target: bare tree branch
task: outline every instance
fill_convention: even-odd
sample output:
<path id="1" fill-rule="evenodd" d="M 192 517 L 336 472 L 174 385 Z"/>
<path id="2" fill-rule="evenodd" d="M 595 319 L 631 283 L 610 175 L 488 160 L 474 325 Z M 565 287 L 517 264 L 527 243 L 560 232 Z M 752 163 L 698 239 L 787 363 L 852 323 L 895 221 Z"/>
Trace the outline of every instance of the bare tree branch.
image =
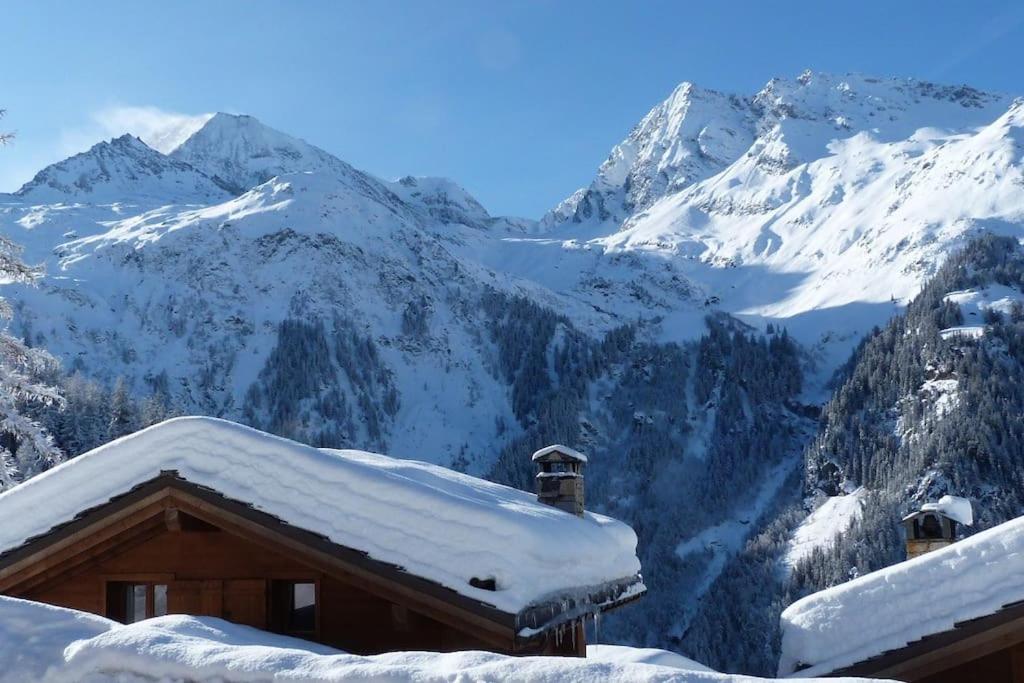
<path id="1" fill-rule="evenodd" d="M 14 133 L 0 132 L 0 145 L 5 144 L 9 142 L 15 137 Z M 0 109 L 0 118 L 3 118 L 6 114 L 6 109 Z"/>

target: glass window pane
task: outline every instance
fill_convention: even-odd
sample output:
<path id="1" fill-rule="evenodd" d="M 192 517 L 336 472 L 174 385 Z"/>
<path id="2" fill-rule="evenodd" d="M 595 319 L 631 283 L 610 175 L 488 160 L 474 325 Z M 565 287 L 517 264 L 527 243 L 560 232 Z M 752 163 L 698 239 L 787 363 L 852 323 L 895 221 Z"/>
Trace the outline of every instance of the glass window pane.
<path id="1" fill-rule="evenodd" d="M 126 623 L 132 623 L 146 619 L 146 598 L 147 588 L 145 584 L 139 585 L 129 585 L 126 594 L 127 601 L 126 610 Z"/>
<path id="2" fill-rule="evenodd" d="M 294 583 L 292 594 L 292 612 L 290 622 L 290 630 L 294 631 L 309 632 L 315 631 L 315 600 L 316 592 L 314 583 Z"/>
<path id="3" fill-rule="evenodd" d="M 167 614 L 167 585 L 154 585 L 154 616 L 163 616 Z"/>

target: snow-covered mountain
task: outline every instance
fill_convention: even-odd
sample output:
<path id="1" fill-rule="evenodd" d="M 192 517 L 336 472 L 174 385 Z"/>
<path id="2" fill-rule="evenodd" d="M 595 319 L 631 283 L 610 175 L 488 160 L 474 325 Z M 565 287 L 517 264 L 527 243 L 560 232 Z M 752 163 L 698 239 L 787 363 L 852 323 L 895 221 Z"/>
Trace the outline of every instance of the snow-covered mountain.
<path id="1" fill-rule="evenodd" d="M 781 498 L 797 495 L 802 450 L 815 428 L 802 402 L 824 400 L 823 380 L 872 326 L 885 323 L 963 241 L 982 230 L 1021 236 L 1024 225 L 1024 102 L 963 87 L 808 72 L 793 80 L 774 80 L 753 95 L 727 95 L 685 83 L 651 111 L 601 167 L 593 181 L 539 221 L 493 216 L 455 180 L 422 177 L 385 181 L 248 116 L 215 114 L 165 155 L 126 135 L 43 170 L 14 195 L 0 195 L 0 230 L 25 246 L 28 261 L 45 263 L 47 275 L 38 289 L 11 285 L 6 293 L 17 309 L 15 331 L 60 357 L 67 367 L 111 384 L 120 377 L 138 393 L 160 391 L 183 411 L 225 416 L 327 446 L 356 446 L 455 466 L 525 486 L 531 476 L 522 454 L 551 441 L 572 441 L 591 453 L 588 503 L 638 525 L 652 596 L 643 614 L 607 631 L 649 645 L 710 634 L 698 605 Z M 800 362 L 816 370 L 800 378 Z"/>
<path id="2" fill-rule="evenodd" d="M 510 294 L 525 293 L 533 300 L 583 320 L 602 318 L 534 284 L 491 271 L 461 254 L 479 242 L 533 231 L 533 221 L 492 216 L 458 184 L 444 179 L 407 177 L 395 182 L 381 181 L 308 144 L 267 127 L 250 117 L 217 114 L 168 156 L 127 135 L 43 170 L 29 185 L 0 200 L 0 225 L 26 248 L 26 259 L 45 263 L 48 274 L 40 289 L 22 288 L 13 293 L 22 333 L 62 358 L 67 366 L 110 383 L 123 376 L 138 392 L 159 388 L 186 411 L 270 420 L 266 407 L 255 406 L 262 371 L 280 344 L 279 325 L 289 319 L 325 322 L 332 345 L 341 344 L 375 368 L 346 369 L 333 360 L 320 378 L 318 402 L 344 402 L 345 413 L 328 418 L 309 407 L 292 417 L 299 426 L 322 421 L 325 435 L 449 464 L 456 458 L 481 473 L 495 461 L 499 424 L 509 425 L 505 440 L 516 434 L 506 379 L 495 376 L 493 350 L 479 340 L 487 334 L 477 312 L 480 296 L 491 287 Z M 247 182 L 252 188 L 232 195 Z"/>
<path id="3" fill-rule="evenodd" d="M 649 113 L 625 141 L 616 146 L 590 186 L 575 193 L 541 220 L 551 246 L 634 257 L 669 265 L 717 307 L 752 321 L 779 321 L 808 345 L 846 340 L 833 348 L 831 367 L 849 351 L 849 343 L 893 314 L 893 302 L 905 304 L 948 253 L 978 229 L 1019 234 L 1024 217 L 1024 102 L 1002 95 L 911 80 L 805 73 L 795 80 L 773 80 L 753 96 L 727 95 L 685 84 Z M 578 292 L 590 287 L 586 275 L 572 285 Z"/>

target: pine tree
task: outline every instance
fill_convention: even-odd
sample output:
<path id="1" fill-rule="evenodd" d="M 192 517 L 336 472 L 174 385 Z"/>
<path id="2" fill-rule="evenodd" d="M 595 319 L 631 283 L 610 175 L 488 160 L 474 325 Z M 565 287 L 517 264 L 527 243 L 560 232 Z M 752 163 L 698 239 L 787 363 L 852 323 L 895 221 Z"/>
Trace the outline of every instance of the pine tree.
<path id="1" fill-rule="evenodd" d="M 139 426 L 139 421 L 136 407 L 129 392 L 124 378 L 118 378 L 110 398 L 109 411 L 109 418 L 107 424 L 107 440 L 112 440 L 131 433 L 137 430 Z"/>
<path id="2" fill-rule="evenodd" d="M 31 404 L 48 406 L 62 404 L 63 400 L 57 390 L 39 379 L 56 373 L 58 362 L 44 350 L 32 348 L 3 329 L 0 333 L 0 436 L 0 488 L 5 488 L 31 477 L 61 461 L 63 457 L 49 433 L 35 420 L 25 414 L 24 405 Z M 41 269 L 25 264 L 22 258 L 22 248 L 4 236 L 0 236 L 0 280 L 7 283 L 34 284 L 41 275 Z M 6 324 L 13 318 L 13 309 L 7 301 L 0 296 L 0 317 Z"/>

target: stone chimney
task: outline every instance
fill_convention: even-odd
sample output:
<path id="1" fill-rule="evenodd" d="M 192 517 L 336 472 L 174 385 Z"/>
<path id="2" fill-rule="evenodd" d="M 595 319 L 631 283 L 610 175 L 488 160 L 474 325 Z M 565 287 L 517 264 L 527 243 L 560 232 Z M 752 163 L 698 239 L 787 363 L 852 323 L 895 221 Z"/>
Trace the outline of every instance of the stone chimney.
<path id="1" fill-rule="evenodd" d="M 538 501 L 582 517 L 584 512 L 584 478 L 582 470 L 587 460 L 586 456 L 563 445 L 552 445 L 534 452 L 532 459 L 538 469 L 536 476 L 536 487 Z"/>
<path id="2" fill-rule="evenodd" d="M 973 525 L 973 513 L 970 501 L 964 498 L 946 495 L 936 503 L 927 503 L 918 511 L 910 514 L 903 518 L 906 540 L 906 551 L 907 559 L 912 559 L 919 556 L 950 545 L 957 540 L 959 523 L 969 526 Z"/>

